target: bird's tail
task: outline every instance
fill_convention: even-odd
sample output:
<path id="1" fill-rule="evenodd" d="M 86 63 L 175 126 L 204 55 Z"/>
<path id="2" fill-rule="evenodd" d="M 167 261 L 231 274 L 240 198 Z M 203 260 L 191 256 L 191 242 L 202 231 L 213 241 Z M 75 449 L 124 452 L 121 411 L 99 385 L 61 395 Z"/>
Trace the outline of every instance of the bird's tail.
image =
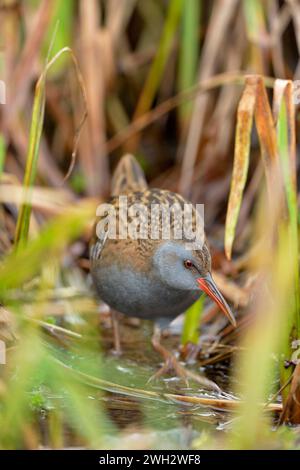
<path id="1" fill-rule="evenodd" d="M 141 167 L 133 155 L 129 154 L 125 154 L 121 159 L 117 166 L 112 178 L 112 194 L 113 196 L 135 191 L 142 191 L 147 189 L 147 184 L 144 173 Z"/>

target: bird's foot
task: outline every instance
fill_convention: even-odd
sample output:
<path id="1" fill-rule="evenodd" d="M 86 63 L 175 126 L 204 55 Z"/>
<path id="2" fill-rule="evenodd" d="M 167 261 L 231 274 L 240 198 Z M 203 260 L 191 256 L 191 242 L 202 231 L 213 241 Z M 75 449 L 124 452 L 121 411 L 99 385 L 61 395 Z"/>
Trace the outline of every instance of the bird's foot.
<path id="1" fill-rule="evenodd" d="M 188 343 L 181 347 L 180 352 L 181 357 L 188 363 L 194 362 L 200 354 L 208 354 L 213 352 L 218 345 L 220 340 L 219 336 L 206 335 L 201 337 L 200 342 L 197 344 L 192 343 Z"/>
<path id="2" fill-rule="evenodd" d="M 118 357 L 122 356 L 123 352 L 124 351 L 120 348 L 116 348 L 114 345 L 114 347 L 110 349 L 110 354 L 113 356 Z"/>
<path id="3" fill-rule="evenodd" d="M 179 378 L 183 380 L 186 386 L 188 387 L 189 383 L 188 382 L 188 376 L 187 372 L 184 368 L 171 353 L 165 360 L 165 361 L 162 367 L 153 375 L 152 375 L 148 381 L 148 383 L 158 379 L 163 376 L 168 374 L 173 371 Z"/>
<path id="4" fill-rule="evenodd" d="M 175 375 L 183 381 L 186 387 L 190 386 L 189 385 L 189 380 L 193 380 L 199 384 L 204 388 L 220 392 L 221 391 L 217 384 L 210 380 L 194 372 L 187 369 L 182 365 L 178 361 L 175 356 L 170 353 L 166 359 L 163 365 L 148 381 L 148 383 L 158 379 L 164 375 L 170 374 L 171 372 L 175 372 Z"/>
<path id="5" fill-rule="evenodd" d="M 160 343 L 160 339 L 161 333 L 159 328 L 155 325 L 154 332 L 151 342 L 154 349 L 163 357 L 164 361 L 163 365 L 148 381 L 148 383 L 160 377 L 165 374 L 170 373 L 170 371 L 174 371 L 177 376 L 183 380 L 187 387 L 189 383 L 188 380 L 191 379 L 195 381 L 203 387 L 208 388 L 212 390 L 220 392 L 220 387 L 212 381 L 198 374 L 187 369 L 179 363 L 175 356 Z"/>

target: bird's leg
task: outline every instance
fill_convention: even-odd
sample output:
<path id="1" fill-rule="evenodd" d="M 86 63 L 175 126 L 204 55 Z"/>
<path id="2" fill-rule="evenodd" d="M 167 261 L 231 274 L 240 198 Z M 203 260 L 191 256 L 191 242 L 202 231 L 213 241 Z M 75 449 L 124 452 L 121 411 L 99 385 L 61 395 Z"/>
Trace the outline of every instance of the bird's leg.
<path id="1" fill-rule="evenodd" d="M 114 311 L 116 310 L 111 309 L 111 317 L 113 333 L 114 348 L 114 352 L 117 356 L 122 354 L 122 349 L 121 347 L 120 336 L 119 317 L 118 312 Z"/>
<path id="2" fill-rule="evenodd" d="M 154 327 L 154 332 L 151 340 L 153 348 L 163 357 L 164 361 L 163 365 L 149 380 L 149 382 L 160 377 L 165 374 L 173 370 L 179 378 L 181 378 L 185 383 L 188 387 L 188 379 L 192 379 L 194 380 L 206 388 L 212 389 L 216 391 L 221 391 L 217 384 L 206 378 L 186 369 L 179 362 L 173 354 L 164 347 L 161 343 L 161 330 L 156 324 Z"/>

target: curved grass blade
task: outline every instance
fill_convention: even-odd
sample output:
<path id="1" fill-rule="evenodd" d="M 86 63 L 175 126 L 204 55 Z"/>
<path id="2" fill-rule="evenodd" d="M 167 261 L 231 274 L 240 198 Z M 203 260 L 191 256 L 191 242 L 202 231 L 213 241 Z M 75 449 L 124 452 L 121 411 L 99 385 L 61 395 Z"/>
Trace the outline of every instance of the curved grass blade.
<path id="1" fill-rule="evenodd" d="M 33 109 L 29 140 L 29 144 L 25 174 L 23 185 L 24 189 L 27 194 L 27 197 L 30 197 L 30 191 L 28 195 L 28 191 L 34 183 L 37 171 L 37 165 L 40 142 L 43 125 L 45 105 L 45 90 L 44 86 L 45 74 L 43 73 L 39 81 L 37 82 Z M 15 236 L 15 242 L 17 246 L 27 241 L 31 211 L 31 204 L 27 204 L 22 206 L 21 206 L 18 217 Z"/>
<path id="2" fill-rule="evenodd" d="M 282 180 L 280 170 L 278 148 L 276 130 L 271 108 L 269 102 L 263 78 L 259 76 L 252 77 L 256 83 L 257 89 L 255 115 L 255 122 L 260 144 L 261 154 L 265 172 L 268 194 L 270 205 L 273 209 L 275 204 L 274 197 L 274 188 L 277 188 L 278 197 L 282 203 Z M 279 202 L 278 198 L 275 203 Z"/>
<path id="3" fill-rule="evenodd" d="M 234 164 L 226 219 L 225 230 L 225 252 L 228 259 L 231 259 L 232 248 L 240 207 L 248 173 L 251 133 L 256 100 L 256 84 L 250 77 L 246 79 L 246 84 L 238 108 L 235 141 Z"/>
<path id="4" fill-rule="evenodd" d="M 69 47 L 65 47 L 58 52 L 46 65 L 36 85 L 30 132 L 29 145 L 26 163 L 25 175 L 23 185 L 26 197 L 30 199 L 31 189 L 34 183 L 36 176 L 40 142 L 43 127 L 45 107 L 45 90 L 47 73 L 60 57 L 66 53 L 70 54 L 72 60 L 75 67 L 78 81 L 82 94 L 85 106 L 85 110 L 81 121 L 75 134 L 74 143 L 74 149 L 72 153 L 71 169 L 74 164 L 78 143 L 79 133 L 87 115 L 85 93 L 82 80 L 77 61 L 72 51 Z M 31 203 L 27 203 L 21 206 L 18 217 L 15 238 L 15 242 L 17 247 L 27 241 L 32 207 Z M 68 175 L 71 172 L 69 168 Z"/>
<path id="5" fill-rule="evenodd" d="M 283 179 L 280 170 L 278 147 L 277 138 L 274 121 L 267 94 L 263 78 L 257 74 L 246 78 L 246 87 L 239 105 L 235 146 L 234 167 L 226 219 L 225 236 L 225 252 L 228 259 L 231 259 L 232 247 L 235 233 L 236 225 L 241 203 L 243 191 L 245 186 L 249 162 L 250 135 L 252 126 L 252 118 L 254 110 L 255 123 L 260 144 L 261 156 L 263 162 L 266 179 L 270 208 L 280 214 L 284 212 L 283 185 Z"/>

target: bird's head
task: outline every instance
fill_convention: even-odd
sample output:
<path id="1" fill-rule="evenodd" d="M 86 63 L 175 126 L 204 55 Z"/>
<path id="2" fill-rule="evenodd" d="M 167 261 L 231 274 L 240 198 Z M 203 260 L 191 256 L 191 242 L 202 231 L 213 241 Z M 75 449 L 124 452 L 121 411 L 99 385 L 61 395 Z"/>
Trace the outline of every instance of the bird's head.
<path id="1" fill-rule="evenodd" d="M 220 292 L 213 279 L 211 273 L 211 259 L 209 251 L 205 243 L 201 250 L 192 250 L 187 248 L 184 243 L 173 241 L 166 241 L 157 248 L 153 259 L 154 267 L 162 282 L 175 289 L 186 290 L 193 290 L 200 289 L 212 298 L 233 325 L 236 326 L 236 321 L 226 301 Z"/>

